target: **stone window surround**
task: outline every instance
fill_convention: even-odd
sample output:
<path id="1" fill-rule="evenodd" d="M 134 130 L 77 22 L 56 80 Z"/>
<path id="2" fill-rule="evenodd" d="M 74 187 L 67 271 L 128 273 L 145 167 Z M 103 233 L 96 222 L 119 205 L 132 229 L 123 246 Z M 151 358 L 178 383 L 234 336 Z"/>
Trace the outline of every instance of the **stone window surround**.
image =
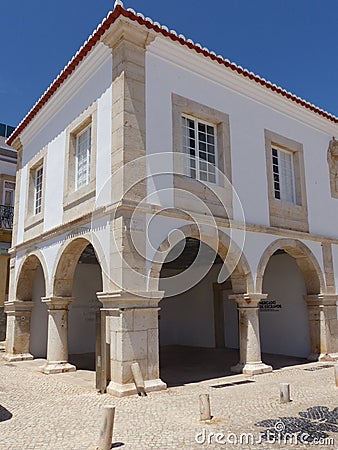
<path id="1" fill-rule="evenodd" d="M 202 199 L 205 194 L 205 185 L 210 185 L 212 189 L 225 187 L 221 177 L 216 176 L 217 184 L 199 181 L 186 175 L 181 175 L 185 173 L 184 167 L 183 150 L 183 146 L 182 119 L 182 115 L 187 115 L 211 124 L 215 126 L 216 131 L 217 163 L 216 167 L 226 176 L 230 183 L 232 183 L 231 154 L 230 143 L 230 122 L 229 115 L 225 113 L 176 94 L 172 92 L 172 126 L 174 161 L 174 173 L 179 175 L 174 175 L 174 187 L 180 189 L 184 189 L 188 191 L 192 191 Z M 226 203 L 228 216 L 232 218 L 232 190 L 226 189 Z"/>
<path id="2" fill-rule="evenodd" d="M 331 198 L 338 198 L 338 142 L 334 137 L 329 143 L 327 154 L 327 159 L 329 170 L 330 184 Z"/>
<path id="3" fill-rule="evenodd" d="M 44 218 L 45 193 L 46 181 L 46 162 L 47 146 L 44 149 L 33 157 L 28 164 L 27 172 L 28 176 L 27 184 L 26 199 L 25 224 L 24 230 L 26 231 L 35 226 L 40 225 L 42 230 Z M 41 212 L 37 214 L 34 213 L 34 204 L 35 172 L 41 165 L 43 167 L 42 196 Z M 35 232 L 40 233 L 40 229 Z"/>
<path id="4" fill-rule="evenodd" d="M 66 144 L 64 190 L 63 203 L 64 210 L 68 210 L 82 202 L 94 197 L 96 192 L 96 162 L 97 140 L 97 102 L 95 102 L 76 118 L 66 129 Z M 76 171 L 76 136 L 88 126 L 91 125 L 91 149 L 90 172 L 90 179 L 89 183 L 77 189 L 75 181 Z"/>
<path id="5" fill-rule="evenodd" d="M 0 203 L 1 205 L 4 204 L 4 182 L 6 182 L 7 181 L 15 184 L 16 182 L 16 177 L 14 176 L 4 174 L 0 174 Z"/>
<path id="6" fill-rule="evenodd" d="M 307 201 L 305 175 L 303 145 L 300 143 L 271 131 L 264 129 L 265 140 L 266 162 L 268 189 L 268 195 L 270 219 L 270 226 L 290 229 L 307 232 L 309 231 Z M 293 204 L 275 198 L 274 193 L 272 162 L 272 147 L 274 146 L 293 153 L 293 157 L 294 179 L 296 202 Z"/>

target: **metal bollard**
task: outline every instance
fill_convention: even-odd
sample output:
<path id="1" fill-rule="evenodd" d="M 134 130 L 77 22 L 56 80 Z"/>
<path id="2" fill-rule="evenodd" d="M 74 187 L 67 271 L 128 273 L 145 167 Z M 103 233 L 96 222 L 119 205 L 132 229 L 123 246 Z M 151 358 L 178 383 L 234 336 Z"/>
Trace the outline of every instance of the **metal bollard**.
<path id="1" fill-rule="evenodd" d="M 114 423 L 115 411 L 115 407 L 111 406 L 104 406 L 104 413 L 102 425 L 100 432 L 99 442 L 97 450 L 110 450 L 112 445 L 112 439 Z"/>

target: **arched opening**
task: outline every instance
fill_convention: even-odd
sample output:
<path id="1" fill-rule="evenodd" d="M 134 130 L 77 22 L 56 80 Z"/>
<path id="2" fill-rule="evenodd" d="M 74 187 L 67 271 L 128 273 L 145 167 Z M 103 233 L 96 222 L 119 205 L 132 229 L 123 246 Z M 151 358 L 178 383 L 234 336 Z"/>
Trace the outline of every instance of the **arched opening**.
<path id="1" fill-rule="evenodd" d="M 96 316 L 102 305 L 97 298 L 96 293 L 102 291 L 102 270 L 96 253 L 92 244 L 87 240 L 82 237 L 71 242 L 62 253 L 57 268 L 54 280 L 54 291 L 57 296 L 74 297 L 74 301 L 69 304 L 68 323 L 68 341 L 69 363 L 75 365 L 78 369 L 95 370 L 96 323 Z"/>
<path id="2" fill-rule="evenodd" d="M 36 358 L 46 358 L 47 350 L 48 313 L 47 305 L 40 300 L 46 295 L 46 270 L 42 262 L 42 258 L 34 254 L 26 257 L 21 267 L 17 281 L 16 299 L 23 301 L 33 301 L 33 306 L 30 318 L 30 333 L 29 352 Z"/>
<path id="3" fill-rule="evenodd" d="M 160 364 L 160 375 L 162 380 L 171 386 L 221 377 L 232 373 L 230 368 L 238 362 L 238 320 L 236 302 L 227 300 L 228 295 L 233 293 L 231 277 L 221 284 L 217 283 L 219 273 L 223 265 L 223 261 L 219 254 L 207 244 L 195 238 L 188 237 L 179 242 L 166 256 L 160 272 L 159 289 L 165 291 L 164 298 L 160 301 L 159 324 Z"/>
<path id="4" fill-rule="evenodd" d="M 261 346 L 265 361 L 275 369 L 286 366 L 305 363 L 312 351 L 308 306 L 306 300 L 306 296 L 320 294 L 323 287 L 323 278 L 318 264 L 310 250 L 302 242 L 285 240 L 274 242 L 264 253 L 258 271 L 258 285 L 262 282 L 262 292 L 268 295 L 267 299 L 262 300 L 260 304 L 260 324 Z"/>

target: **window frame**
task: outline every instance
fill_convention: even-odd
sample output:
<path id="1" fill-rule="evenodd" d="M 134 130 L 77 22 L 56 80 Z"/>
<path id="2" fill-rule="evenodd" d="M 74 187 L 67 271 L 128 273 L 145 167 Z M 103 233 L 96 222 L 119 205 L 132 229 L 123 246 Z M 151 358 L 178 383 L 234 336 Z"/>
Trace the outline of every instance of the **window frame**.
<path id="1" fill-rule="evenodd" d="M 224 112 L 172 92 L 171 94 L 172 124 L 173 178 L 174 193 L 173 198 L 173 203 L 176 208 L 183 208 L 186 210 L 188 204 L 190 211 L 205 214 L 205 204 L 215 217 L 226 219 L 233 219 L 233 198 L 232 177 L 230 127 L 230 119 L 228 114 Z M 186 175 L 185 164 L 186 154 L 183 150 L 183 138 L 182 115 L 192 116 L 198 120 L 214 126 L 216 133 L 217 161 L 215 165 L 217 167 L 216 172 L 218 178 L 215 184 L 192 178 Z M 203 198 L 203 202 L 197 201 L 190 201 L 193 197 L 188 193 L 192 193 L 197 198 Z M 223 173 L 225 177 L 220 176 Z M 223 198 L 220 204 L 220 198 Z M 186 191 L 188 195 L 184 195 Z"/>
<path id="2" fill-rule="evenodd" d="M 186 156 L 185 159 L 186 161 L 185 166 L 186 176 L 193 179 L 203 182 L 218 185 L 219 180 L 218 173 L 219 167 L 217 140 L 217 126 L 212 123 L 191 115 L 183 113 L 181 116 L 182 119 L 187 119 L 193 121 L 195 125 L 194 129 L 195 139 L 195 156 L 194 156 L 196 167 L 194 168 L 191 167 L 191 158 L 189 154 L 185 151 L 184 138 L 184 134 L 182 131 L 182 148 L 183 152 Z M 214 134 L 214 153 L 215 163 L 213 164 L 199 156 L 200 152 L 199 146 L 200 142 L 198 135 L 199 132 L 198 127 L 199 123 L 206 126 L 212 127 Z M 214 177 L 215 175 L 215 181 L 205 180 L 201 179 L 201 172 L 200 163 L 205 162 L 214 166 L 215 168 Z M 193 177 L 191 174 L 191 170 L 195 170 L 197 176 Z M 207 176 L 209 175 L 209 171 L 207 169 Z M 204 152 L 208 155 L 207 151 Z M 198 152 L 198 156 L 196 155 Z M 182 127 L 183 129 L 183 122 Z"/>
<path id="3" fill-rule="evenodd" d="M 27 167 L 27 175 L 26 208 L 24 232 L 25 232 L 25 237 L 39 234 L 43 230 L 44 214 L 46 179 L 46 158 L 48 147 L 45 147 L 32 158 Z M 36 171 L 42 168 L 41 193 L 41 205 L 40 212 L 36 212 L 35 205 L 36 207 Z M 34 231 L 30 230 L 34 226 Z"/>
<path id="4" fill-rule="evenodd" d="M 92 141 L 91 137 L 92 133 L 92 127 L 90 122 L 86 127 L 76 134 L 75 155 L 75 190 L 78 190 L 90 183 L 91 173 L 91 163 Z M 89 137 L 87 137 L 87 142 L 89 139 L 89 144 L 86 150 L 86 179 L 83 184 L 79 185 L 79 139 L 82 135 L 89 131 Z"/>
<path id="5" fill-rule="evenodd" d="M 273 187 L 274 195 L 275 199 L 288 203 L 292 204 L 296 204 L 296 190 L 295 183 L 294 160 L 294 152 L 288 149 L 285 149 L 273 143 L 271 147 L 272 159 L 272 165 Z M 283 179 L 280 174 L 280 160 L 281 160 L 280 156 L 281 152 L 290 156 L 291 164 L 291 171 L 290 175 L 291 181 L 292 199 L 282 198 L 282 194 L 284 185 Z M 274 173 L 274 168 L 275 164 L 273 163 L 274 153 L 273 155 L 274 149 L 277 153 L 278 163 L 278 170 L 279 170 L 278 174 Z M 278 182 L 280 186 L 279 190 L 276 189 L 276 184 L 275 176 L 277 174 L 279 178 Z M 276 196 L 276 191 L 279 191 L 280 197 Z"/>
<path id="6" fill-rule="evenodd" d="M 12 181 L 7 179 L 3 179 L 3 190 L 2 201 L 2 205 L 14 207 L 15 199 L 15 191 L 16 185 L 15 181 Z M 6 205 L 6 192 L 9 192 L 7 191 L 12 192 L 12 193 L 11 197 L 12 201 L 10 205 Z M 15 186 L 13 187 L 15 188 L 10 188 L 6 187 L 6 183 L 10 183 Z"/>
<path id="7" fill-rule="evenodd" d="M 96 164 L 97 142 L 97 102 L 95 102 L 76 118 L 66 129 L 64 182 L 63 205 L 63 220 L 66 221 L 71 219 L 74 215 L 79 216 L 86 214 L 93 208 L 95 200 L 96 190 Z M 77 138 L 88 129 L 90 127 L 90 156 L 89 167 L 90 167 L 86 184 L 78 186 L 77 181 L 78 168 L 77 167 Z M 78 207 L 81 202 L 81 209 Z M 74 211 L 76 208 L 76 214 Z"/>
<path id="8" fill-rule="evenodd" d="M 270 227 L 284 228 L 304 232 L 309 232 L 307 200 L 305 172 L 303 144 L 272 131 L 265 129 L 264 130 L 266 165 L 267 187 L 267 196 L 269 211 Z M 291 203 L 275 197 L 273 172 L 272 151 L 275 148 L 292 153 L 293 177 L 294 186 L 295 202 Z"/>
<path id="9" fill-rule="evenodd" d="M 42 202 L 44 193 L 43 190 L 43 184 L 44 170 L 43 163 L 41 163 L 38 167 L 34 168 L 34 196 L 33 215 L 36 215 L 35 216 L 41 213 L 42 211 Z M 41 171 L 41 176 L 37 173 Z M 38 181 L 39 183 L 39 190 L 38 187 Z"/>

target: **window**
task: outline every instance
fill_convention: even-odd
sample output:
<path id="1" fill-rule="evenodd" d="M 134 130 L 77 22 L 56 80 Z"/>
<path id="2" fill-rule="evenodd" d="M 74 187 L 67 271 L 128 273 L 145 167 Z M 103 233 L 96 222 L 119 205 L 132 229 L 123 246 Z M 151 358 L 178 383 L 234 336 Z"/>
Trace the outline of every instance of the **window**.
<path id="1" fill-rule="evenodd" d="M 274 146 L 272 149 L 272 158 L 273 180 L 273 184 L 274 194 L 275 198 L 290 203 L 296 203 L 293 162 L 293 153 L 289 151 L 283 150 L 279 148 Z"/>
<path id="2" fill-rule="evenodd" d="M 13 182 L 4 180 L 3 191 L 3 203 L 5 206 L 9 206 L 13 207 L 14 205 L 14 201 L 15 183 Z"/>
<path id="3" fill-rule="evenodd" d="M 265 146 L 267 183 L 268 187 L 267 191 L 269 207 L 270 226 L 274 227 L 283 228 L 305 232 L 309 231 L 306 187 L 303 146 L 301 143 L 281 135 L 269 130 L 264 130 Z"/>
<path id="4" fill-rule="evenodd" d="M 43 212 L 44 212 L 45 190 L 45 177 L 46 173 L 45 160 L 48 150 L 47 146 L 36 153 L 34 157 L 28 162 L 27 173 L 26 209 L 25 214 L 25 238 L 30 238 L 33 236 L 38 236 L 43 230 L 44 217 Z"/>
<path id="5" fill-rule="evenodd" d="M 92 127 L 88 126 L 76 136 L 76 164 L 75 183 L 76 189 L 77 189 L 88 184 L 90 180 L 90 171 L 91 149 L 91 128 Z"/>
<path id="6" fill-rule="evenodd" d="M 36 215 L 42 212 L 42 196 L 43 176 L 43 166 L 41 165 L 35 170 L 34 179 L 34 214 Z"/>
<path id="7" fill-rule="evenodd" d="M 66 141 L 64 182 L 63 201 L 64 221 L 72 220 L 75 214 L 80 216 L 88 213 L 94 207 L 96 191 L 96 159 L 97 137 L 97 102 L 94 103 L 69 124 L 66 130 Z M 81 208 L 78 207 L 79 203 L 83 204 Z"/>
<path id="8" fill-rule="evenodd" d="M 183 115 L 182 120 L 183 149 L 185 154 L 187 155 L 185 171 L 186 175 L 192 178 L 212 183 L 216 183 L 216 162 L 217 158 L 216 137 L 216 129 L 214 125 L 195 119 L 195 118 Z"/>

